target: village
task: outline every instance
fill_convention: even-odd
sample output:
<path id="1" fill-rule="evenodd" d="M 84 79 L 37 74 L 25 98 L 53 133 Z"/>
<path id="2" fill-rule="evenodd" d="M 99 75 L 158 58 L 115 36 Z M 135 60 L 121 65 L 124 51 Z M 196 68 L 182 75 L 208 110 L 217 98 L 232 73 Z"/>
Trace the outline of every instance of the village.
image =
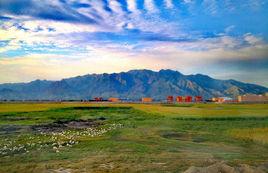
<path id="1" fill-rule="evenodd" d="M 0 102 L 85 102 L 96 102 L 101 103 L 99 102 L 112 103 L 143 103 L 147 104 L 152 103 L 150 104 L 157 103 L 166 103 L 173 104 L 178 103 L 176 104 L 199 103 L 251 103 L 268 103 L 268 92 L 259 95 L 255 94 L 250 94 L 240 95 L 235 98 L 227 97 L 214 97 L 207 99 L 200 95 L 196 96 L 187 95 L 185 96 L 176 96 L 170 95 L 165 98 L 167 99 L 158 100 L 160 99 L 155 99 L 152 97 L 143 97 L 139 99 L 120 98 L 116 97 L 109 97 L 108 99 L 103 97 L 95 97 L 92 99 L 85 99 L 77 100 L 79 99 L 67 100 L 64 99 L 60 100 L 0 100 Z"/>
<path id="2" fill-rule="evenodd" d="M 175 97 L 171 95 L 166 97 L 166 100 L 154 100 L 154 98 L 150 97 L 142 97 L 140 100 L 136 101 L 127 100 L 114 97 L 112 97 L 106 100 L 101 97 L 96 97 L 92 100 L 89 101 L 94 102 L 129 102 L 148 103 L 196 103 L 267 103 L 268 101 L 268 93 L 258 95 L 254 94 L 250 94 L 240 95 L 235 98 L 236 99 L 229 97 L 214 97 L 209 99 L 205 99 L 201 96 L 189 96 L 191 95 L 183 96 L 175 96 Z"/>

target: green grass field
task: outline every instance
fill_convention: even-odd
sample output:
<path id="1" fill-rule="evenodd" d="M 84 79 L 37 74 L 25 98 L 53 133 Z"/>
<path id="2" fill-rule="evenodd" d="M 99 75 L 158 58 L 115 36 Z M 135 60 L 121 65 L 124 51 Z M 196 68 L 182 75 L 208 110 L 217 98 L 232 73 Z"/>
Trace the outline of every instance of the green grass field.
<path id="1" fill-rule="evenodd" d="M 96 104 L 74 103 L 12 104 L 2 103 L 0 107 L 0 172 L 7 173 L 16 172 L 20 173 L 39 172 L 99 172 L 182 172 L 191 166 L 206 166 L 219 161 L 224 161 L 230 165 L 248 164 L 253 166 L 257 166 L 268 162 L 268 104 L 196 104 L 174 105 L 146 104 Z M 61 124 L 69 125 L 67 127 Z"/>

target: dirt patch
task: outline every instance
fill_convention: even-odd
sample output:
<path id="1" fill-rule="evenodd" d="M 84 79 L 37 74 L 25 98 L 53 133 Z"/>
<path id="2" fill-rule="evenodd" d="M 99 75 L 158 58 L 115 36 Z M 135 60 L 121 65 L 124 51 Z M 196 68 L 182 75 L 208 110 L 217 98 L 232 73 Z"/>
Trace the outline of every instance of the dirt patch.
<path id="1" fill-rule="evenodd" d="M 190 136 L 187 134 L 176 132 L 166 132 L 161 135 L 163 138 L 178 140 L 185 140 L 190 139 Z"/>
<path id="2" fill-rule="evenodd" d="M 194 136 L 196 135 L 191 134 L 176 132 L 165 132 L 161 134 L 162 137 L 168 139 L 178 140 L 183 141 L 191 141 L 195 143 L 200 143 L 208 141 L 203 137 L 199 136 Z"/>
<path id="3" fill-rule="evenodd" d="M 2 125 L 4 126 L 0 126 L 0 135 L 4 135 L 9 134 L 18 133 L 24 130 L 27 130 L 27 127 L 26 126 L 12 125 Z"/>
<path id="4" fill-rule="evenodd" d="M 242 164 L 236 167 L 232 167 L 223 162 L 218 162 L 220 163 L 216 163 L 207 167 L 198 167 L 192 166 L 185 171 L 184 173 L 265 173 L 266 168 L 262 166 L 258 167 L 255 167 L 244 164 Z"/>
<path id="5" fill-rule="evenodd" d="M 21 121 L 26 120 L 30 120 L 33 118 L 27 117 L 22 117 L 8 116 L 9 117 L 5 117 L 1 118 L 1 120 L 8 121 Z"/>
<path id="6" fill-rule="evenodd" d="M 46 173 L 70 173 L 73 171 L 70 169 L 58 168 L 60 169 L 52 170 L 48 170 L 48 172 Z"/>
<path id="7" fill-rule="evenodd" d="M 82 129 L 91 127 L 95 127 L 100 125 L 103 124 L 103 123 L 98 120 L 79 120 L 75 121 L 70 121 L 62 124 L 65 126 L 69 128 L 78 129 Z"/>
<path id="8" fill-rule="evenodd" d="M 72 107 L 66 108 L 56 109 L 59 110 L 128 110 L 133 108 L 131 107 L 117 107 L 101 106 L 75 106 L 77 107 Z"/>
<path id="9" fill-rule="evenodd" d="M 193 138 L 192 136 L 192 141 L 196 143 L 200 143 L 208 141 L 203 137 L 199 136 L 194 136 Z"/>
<path id="10" fill-rule="evenodd" d="M 103 121 L 106 119 L 104 118 L 99 118 L 99 119 L 81 120 L 60 121 L 58 121 L 50 124 L 40 125 L 36 125 L 31 127 L 33 131 L 48 133 L 49 132 L 59 132 L 70 129 L 84 129 L 88 128 L 97 127 L 105 123 Z"/>

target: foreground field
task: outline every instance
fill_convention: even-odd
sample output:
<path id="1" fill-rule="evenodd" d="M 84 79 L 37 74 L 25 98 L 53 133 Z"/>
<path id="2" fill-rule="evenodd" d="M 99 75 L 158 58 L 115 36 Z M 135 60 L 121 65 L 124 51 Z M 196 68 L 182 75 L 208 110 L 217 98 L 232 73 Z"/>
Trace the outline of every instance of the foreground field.
<path id="1" fill-rule="evenodd" d="M 191 104 L 183 105 L 107 104 L 65 103 L 45 104 L 17 104 L 0 104 L 0 172 L 73 172 L 183 172 L 192 166 L 200 166 L 204 167 L 223 161 L 230 166 L 234 167 L 244 164 L 250 165 L 252 169 L 265 172 L 268 168 L 268 104 L 244 105 Z"/>

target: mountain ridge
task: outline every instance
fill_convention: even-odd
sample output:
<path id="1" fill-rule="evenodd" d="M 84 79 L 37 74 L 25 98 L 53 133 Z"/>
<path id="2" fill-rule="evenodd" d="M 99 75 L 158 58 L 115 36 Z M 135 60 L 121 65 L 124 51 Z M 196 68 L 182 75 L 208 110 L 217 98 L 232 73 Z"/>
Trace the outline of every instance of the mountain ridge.
<path id="1" fill-rule="evenodd" d="M 116 97 L 136 100 L 142 97 L 152 97 L 155 99 L 165 99 L 167 95 L 200 95 L 206 98 L 217 97 L 221 96 L 234 97 L 238 95 L 251 93 L 254 94 L 260 94 L 268 91 L 268 88 L 254 84 L 244 83 L 233 79 L 225 80 L 214 79 L 207 75 L 199 74 L 189 75 L 185 75 L 177 71 L 167 69 L 163 69 L 159 71 L 155 71 L 144 69 L 139 70 L 131 70 L 127 72 L 114 73 L 90 74 L 68 78 L 56 81 L 44 80 L 39 80 L 39 79 L 26 83 L 14 83 L 0 84 L 0 100 L 48 100 L 71 99 L 90 99 L 96 97 L 102 97 L 107 98 L 112 97 Z"/>

